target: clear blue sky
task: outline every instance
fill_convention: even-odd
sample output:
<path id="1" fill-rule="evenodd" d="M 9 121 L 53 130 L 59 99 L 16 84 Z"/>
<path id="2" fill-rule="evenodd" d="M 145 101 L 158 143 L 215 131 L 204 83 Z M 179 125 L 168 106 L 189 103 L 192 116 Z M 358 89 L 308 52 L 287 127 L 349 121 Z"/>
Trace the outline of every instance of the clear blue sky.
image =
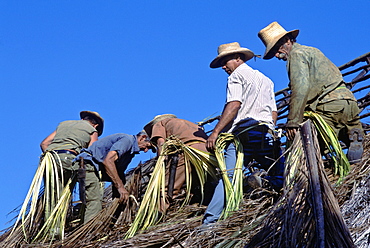
<path id="1" fill-rule="evenodd" d="M 318 47 L 338 66 L 370 51 L 369 12 L 369 1 L 266 1 L 74 1 L 0 1 L 0 77 L 1 133 L 0 152 L 1 156 L 0 229 L 7 227 L 10 217 L 5 216 L 23 201 L 38 164 L 40 152 L 39 144 L 61 121 L 78 119 L 80 110 L 98 111 L 105 120 L 105 129 L 102 136 L 120 132 L 134 134 L 156 115 L 170 112 L 181 118 L 196 122 L 221 113 L 225 99 L 225 86 L 227 75 L 222 69 L 210 69 L 209 64 L 217 54 L 217 47 L 221 44 L 237 41 L 257 54 L 263 54 L 264 46 L 257 36 L 258 31 L 273 21 L 277 21 L 288 30 L 299 29 L 298 43 Z M 286 88 L 288 81 L 284 62 L 274 59 L 267 61 L 259 59 L 247 63 L 252 67 L 263 72 L 275 82 L 275 91 Z M 150 153 L 137 155 L 131 166 L 154 156 Z"/>

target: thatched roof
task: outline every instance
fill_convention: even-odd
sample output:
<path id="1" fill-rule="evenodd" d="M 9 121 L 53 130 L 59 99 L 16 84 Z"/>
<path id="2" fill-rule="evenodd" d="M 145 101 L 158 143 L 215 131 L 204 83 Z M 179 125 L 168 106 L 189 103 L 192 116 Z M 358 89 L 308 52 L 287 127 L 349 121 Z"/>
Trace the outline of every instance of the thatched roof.
<path id="1" fill-rule="evenodd" d="M 253 190 L 249 189 L 245 195 L 241 208 L 230 217 L 217 223 L 210 228 L 205 230 L 200 228 L 202 216 L 206 206 L 195 203 L 184 207 L 179 210 L 179 202 L 174 202 L 165 218 L 158 224 L 129 239 L 122 239 L 129 226 L 122 215 L 113 226 L 101 222 L 91 230 L 79 234 L 78 228 L 69 233 L 63 243 L 55 243 L 54 247 L 243 247 L 260 232 L 263 226 L 263 222 L 279 200 L 277 193 L 263 189 Z M 370 161 L 370 135 L 367 135 L 365 142 L 365 153 L 361 163 L 353 165 L 351 172 L 339 186 L 335 186 L 337 178 L 332 175 L 330 170 L 325 171 L 334 189 L 334 194 L 337 200 L 356 247 L 367 247 L 368 241 L 370 211 L 368 198 L 370 170 L 368 165 Z M 145 174 L 149 172 L 155 161 L 148 161 L 129 173 L 128 180 L 138 176 L 138 168 Z M 110 188 L 107 188 L 105 198 L 105 212 L 109 210 L 115 203 L 111 201 Z M 49 245 L 34 244 L 30 245 L 24 244 L 20 247 L 49 247 Z M 145 189 L 145 179 L 140 181 Z"/>

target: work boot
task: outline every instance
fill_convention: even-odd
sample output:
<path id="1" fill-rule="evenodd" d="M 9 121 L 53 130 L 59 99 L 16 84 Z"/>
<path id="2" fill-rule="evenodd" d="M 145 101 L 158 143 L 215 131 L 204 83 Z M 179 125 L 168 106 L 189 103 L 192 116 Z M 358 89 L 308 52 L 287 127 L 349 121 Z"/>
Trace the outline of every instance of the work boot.
<path id="1" fill-rule="evenodd" d="M 363 145 L 362 143 L 363 139 L 361 130 L 357 128 L 355 128 L 351 130 L 349 134 L 350 145 L 348 149 L 347 155 L 348 161 L 349 159 L 350 164 L 356 163 L 361 161 L 362 156 L 363 152 Z"/>

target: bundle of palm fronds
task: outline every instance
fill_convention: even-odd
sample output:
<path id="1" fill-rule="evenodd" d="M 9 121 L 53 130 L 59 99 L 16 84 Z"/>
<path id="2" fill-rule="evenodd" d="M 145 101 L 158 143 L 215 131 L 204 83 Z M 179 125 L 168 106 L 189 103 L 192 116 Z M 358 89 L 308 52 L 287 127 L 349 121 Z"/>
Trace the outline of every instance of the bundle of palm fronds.
<path id="1" fill-rule="evenodd" d="M 322 141 L 325 143 L 325 147 L 328 151 L 329 158 L 333 161 L 334 166 L 333 170 L 335 175 L 339 175 L 338 183 L 340 183 L 343 179 L 349 173 L 350 169 L 350 165 L 348 160 L 342 149 L 337 137 L 333 130 L 325 121 L 319 114 L 309 111 L 308 111 L 303 114 L 307 117 L 312 121 L 318 131 Z"/>
<path id="2" fill-rule="evenodd" d="M 69 189 L 71 182 L 70 178 L 63 188 L 63 170 L 58 156 L 54 156 L 53 151 L 44 153 L 25 199 L 20 209 L 17 219 L 14 224 L 11 233 L 7 236 L 6 243 L 11 246 L 21 243 L 21 240 L 26 243 L 51 241 L 57 238 L 63 238 L 64 234 L 66 214 L 70 203 L 71 192 Z"/>
<path id="3" fill-rule="evenodd" d="M 243 171 L 244 157 L 242 145 L 237 137 L 229 133 L 221 133 L 217 139 L 216 143 L 216 147 L 215 154 L 218 162 L 218 166 L 221 171 L 221 175 L 223 180 L 225 192 L 226 200 L 226 205 L 221 215 L 221 219 L 227 218 L 230 214 L 232 212 L 238 209 L 241 201 L 243 197 Z M 237 153 L 237 158 L 235 166 L 233 171 L 227 171 L 225 162 L 225 158 L 224 153 L 225 149 L 230 143 L 234 143 Z M 229 174 L 233 174 L 231 183 L 230 181 Z"/>
<path id="4" fill-rule="evenodd" d="M 316 136 L 316 131 L 312 132 L 310 122 L 306 122 L 302 127 L 302 131 L 297 133 L 292 145 L 291 150 L 286 162 L 286 170 L 284 190 L 284 194 L 265 220 L 263 225 L 263 229 L 254 237 L 248 245 L 248 247 L 353 247 L 354 245 L 347 227 L 344 222 L 340 212 L 338 203 L 335 197 L 325 172 L 318 143 Z"/>
<path id="5" fill-rule="evenodd" d="M 162 149 L 152 174 L 146 191 L 135 219 L 125 236 L 127 239 L 133 236 L 140 230 L 144 230 L 157 223 L 162 217 L 160 211 L 161 207 L 166 204 L 165 200 L 166 194 L 165 189 L 166 157 L 175 153 L 180 153 L 184 155 L 187 193 L 184 204 L 188 203 L 190 198 L 190 190 L 192 182 L 190 170 L 192 165 L 194 168 L 200 182 L 201 192 L 203 192 L 203 186 L 205 183 L 208 174 L 216 178 L 215 166 L 217 163 L 215 159 L 207 152 L 201 151 L 184 144 L 177 138 L 173 136 L 167 138 L 162 147 Z"/>

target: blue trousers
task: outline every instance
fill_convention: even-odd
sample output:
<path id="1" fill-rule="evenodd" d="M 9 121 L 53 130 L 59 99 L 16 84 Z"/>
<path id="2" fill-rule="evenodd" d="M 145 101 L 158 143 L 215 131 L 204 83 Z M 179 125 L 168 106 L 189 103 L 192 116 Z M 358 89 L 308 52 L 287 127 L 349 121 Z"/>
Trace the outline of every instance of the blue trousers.
<path id="1" fill-rule="evenodd" d="M 243 146 L 244 160 L 244 165 L 247 166 L 253 159 L 258 163 L 256 167 L 263 169 L 267 171 L 279 154 L 276 154 L 276 147 L 274 143 L 274 140 L 271 134 L 267 132 L 256 131 L 252 129 L 239 135 L 239 137 Z M 215 223 L 219 218 L 225 206 L 225 198 L 224 183 L 220 178 L 215 189 L 213 197 L 206 210 L 204 215 L 203 222 L 205 224 Z M 267 177 L 266 178 L 274 188 L 278 189 L 283 186 L 283 181 L 284 165 L 283 161 L 279 161 L 270 169 Z M 236 161 L 236 150 L 234 144 L 231 143 L 225 150 L 225 161 L 230 180 L 232 179 L 233 171 Z"/>

